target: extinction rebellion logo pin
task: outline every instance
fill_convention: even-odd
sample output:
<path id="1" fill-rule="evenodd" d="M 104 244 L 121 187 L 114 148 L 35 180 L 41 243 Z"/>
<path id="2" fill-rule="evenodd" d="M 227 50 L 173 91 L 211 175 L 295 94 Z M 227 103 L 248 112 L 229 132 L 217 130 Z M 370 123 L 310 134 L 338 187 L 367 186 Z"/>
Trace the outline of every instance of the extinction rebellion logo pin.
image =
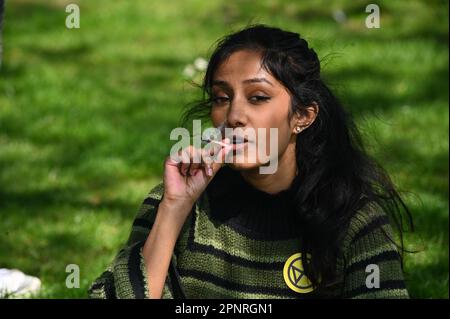
<path id="1" fill-rule="evenodd" d="M 304 273 L 304 271 L 301 259 L 301 253 L 296 253 L 288 258 L 288 259 L 285 263 L 283 271 L 283 276 L 286 283 L 289 288 L 296 292 L 301 293 L 308 293 L 314 290 L 311 282 Z"/>

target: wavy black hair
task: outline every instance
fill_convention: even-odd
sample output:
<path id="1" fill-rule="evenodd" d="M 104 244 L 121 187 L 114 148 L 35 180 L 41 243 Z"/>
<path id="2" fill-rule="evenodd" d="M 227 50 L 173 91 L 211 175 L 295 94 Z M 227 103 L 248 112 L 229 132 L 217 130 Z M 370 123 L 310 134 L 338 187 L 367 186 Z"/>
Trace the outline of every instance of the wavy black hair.
<path id="1" fill-rule="evenodd" d="M 409 225 L 409 229 L 413 230 L 413 221 L 409 210 L 386 172 L 365 150 L 361 136 L 351 116 L 321 78 L 321 63 L 316 53 L 299 34 L 260 24 L 248 26 L 219 40 L 210 58 L 208 66 L 201 85 L 203 96 L 201 100 L 188 105 L 180 122 L 184 124 L 192 118 L 209 118 L 212 101 L 212 83 L 215 72 L 221 63 L 233 53 L 240 50 L 254 50 L 262 55 L 261 65 L 288 90 L 291 96 L 289 119 L 297 112 L 301 114 L 303 110 L 314 102 L 319 105 L 319 112 L 314 122 L 296 137 L 296 161 L 301 185 L 296 192 L 294 202 L 300 221 L 299 228 L 302 238 L 301 254 L 305 273 L 316 287 L 334 280 L 337 257 L 351 217 L 367 202 L 376 203 L 387 213 L 399 234 L 400 257 L 405 250 L 403 242 L 404 220 Z M 389 237 L 392 242 L 398 242 Z"/>

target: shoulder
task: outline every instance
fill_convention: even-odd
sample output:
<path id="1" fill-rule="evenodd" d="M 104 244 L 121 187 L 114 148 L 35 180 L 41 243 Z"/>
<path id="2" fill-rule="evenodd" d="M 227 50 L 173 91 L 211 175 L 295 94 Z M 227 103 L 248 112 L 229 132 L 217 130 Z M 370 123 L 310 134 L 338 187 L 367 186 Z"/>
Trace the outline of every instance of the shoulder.
<path id="1" fill-rule="evenodd" d="M 342 256 L 346 265 L 350 265 L 355 262 L 362 262 L 363 260 L 375 262 L 386 258 L 389 259 L 401 260 L 399 251 L 398 238 L 395 236 L 388 213 L 378 204 L 374 202 L 367 203 L 352 216 L 348 225 L 347 231 L 343 240 L 341 248 Z"/>
<path id="2" fill-rule="evenodd" d="M 350 221 L 344 242 L 343 249 L 343 268 L 345 292 L 345 296 L 349 298 L 408 298 L 408 293 L 405 285 L 401 257 L 394 233 L 391 226 L 388 212 L 383 211 L 382 207 L 374 202 L 370 202 L 354 214 Z M 372 280 L 375 280 L 376 285 L 372 285 Z M 379 289 L 371 289 L 375 287 Z"/>
<path id="3" fill-rule="evenodd" d="M 158 212 L 159 205 L 162 200 L 164 193 L 164 185 L 163 181 L 159 181 L 158 183 L 153 186 L 147 194 L 142 202 L 134 219 L 132 225 L 131 233 L 129 237 L 128 244 L 133 243 L 137 241 L 146 239 L 154 223 L 155 223 Z M 182 228 L 180 235 L 184 234 L 189 228 L 191 218 L 188 218 Z M 197 206 L 204 207 L 204 203 L 197 203 L 193 206 L 192 210 L 194 213 Z"/>
<path id="4" fill-rule="evenodd" d="M 156 218 L 158 206 L 162 198 L 164 191 L 164 186 L 162 182 L 158 182 L 157 184 L 152 187 L 143 200 L 140 205 L 132 223 L 131 232 L 127 242 L 128 246 L 129 245 L 138 241 L 145 239 L 149 232 Z"/>
<path id="5" fill-rule="evenodd" d="M 397 240 L 392 228 L 389 217 L 379 204 L 373 202 L 369 202 L 356 212 L 351 219 L 344 239 L 341 247 L 342 251 L 343 263 L 349 270 L 361 265 L 376 264 L 382 262 L 391 261 L 395 263 L 401 262 L 401 256 Z"/>
<path id="6" fill-rule="evenodd" d="M 360 241 L 373 240 L 373 236 L 380 237 L 379 240 L 391 238 L 392 239 L 393 234 L 389 216 L 380 205 L 373 201 L 371 201 L 366 203 L 363 207 L 356 211 L 349 222 L 346 234 L 343 241 L 344 247 L 347 247 Z"/>
<path id="7" fill-rule="evenodd" d="M 150 214 L 155 213 L 154 209 L 158 206 L 162 199 L 164 192 L 164 182 L 160 181 L 150 189 L 141 203 L 136 218 L 147 218 L 151 217 Z"/>
<path id="8" fill-rule="evenodd" d="M 155 185 L 153 186 L 147 194 L 146 198 L 144 199 L 148 199 L 152 200 L 157 201 L 159 202 L 162 198 L 164 191 L 164 183 L 161 181 L 160 181 Z"/>

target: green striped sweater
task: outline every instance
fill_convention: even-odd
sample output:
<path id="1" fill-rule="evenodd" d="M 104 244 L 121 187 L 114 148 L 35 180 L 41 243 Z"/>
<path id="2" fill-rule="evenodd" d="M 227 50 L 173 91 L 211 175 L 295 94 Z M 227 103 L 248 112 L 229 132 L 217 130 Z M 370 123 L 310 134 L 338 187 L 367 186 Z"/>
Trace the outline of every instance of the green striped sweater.
<path id="1" fill-rule="evenodd" d="M 353 216 L 342 243 L 342 253 L 336 264 L 336 280 L 322 288 L 313 289 L 303 272 L 299 256 L 301 235 L 296 232 L 295 216 L 287 204 L 291 195 L 290 190 L 273 195 L 256 190 L 235 176 L 231 169 L 224 167 L 218 173 L 194 206 L 181 231 L 175 247 L 161 298 L 287 298 L 408 298 L 397 248 L 385 235 L 392 236 L 392 230 L 386 215 L 372 203 L 368 203 Z M 142 254 L 142 248 L 154 222 L 165 186 L 161 183 L 151 190 L 143 202 L 134 221 L 129 239 L 106 270 L 95 280 L 89 289 L 89 298 L 147 298 L 151 283 L 148 279 Z"/>

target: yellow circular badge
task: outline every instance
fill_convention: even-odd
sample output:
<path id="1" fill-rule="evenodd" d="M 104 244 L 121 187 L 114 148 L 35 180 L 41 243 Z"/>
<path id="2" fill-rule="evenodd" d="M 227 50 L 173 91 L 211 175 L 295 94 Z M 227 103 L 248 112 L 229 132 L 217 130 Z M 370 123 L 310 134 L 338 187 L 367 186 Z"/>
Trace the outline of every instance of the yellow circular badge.
<path id="1" fill-rule="evenodd" d="M 286 283 L 289 288 L 296 292 L 301 293 L 308 293 L 314 290 L 314 289 L 309 279 L 305 276 L 301 258 L 301 253 L 296 253 L 288 258 L 288 259 L 285 263 L 283 271 L 283 276 Z"/>

